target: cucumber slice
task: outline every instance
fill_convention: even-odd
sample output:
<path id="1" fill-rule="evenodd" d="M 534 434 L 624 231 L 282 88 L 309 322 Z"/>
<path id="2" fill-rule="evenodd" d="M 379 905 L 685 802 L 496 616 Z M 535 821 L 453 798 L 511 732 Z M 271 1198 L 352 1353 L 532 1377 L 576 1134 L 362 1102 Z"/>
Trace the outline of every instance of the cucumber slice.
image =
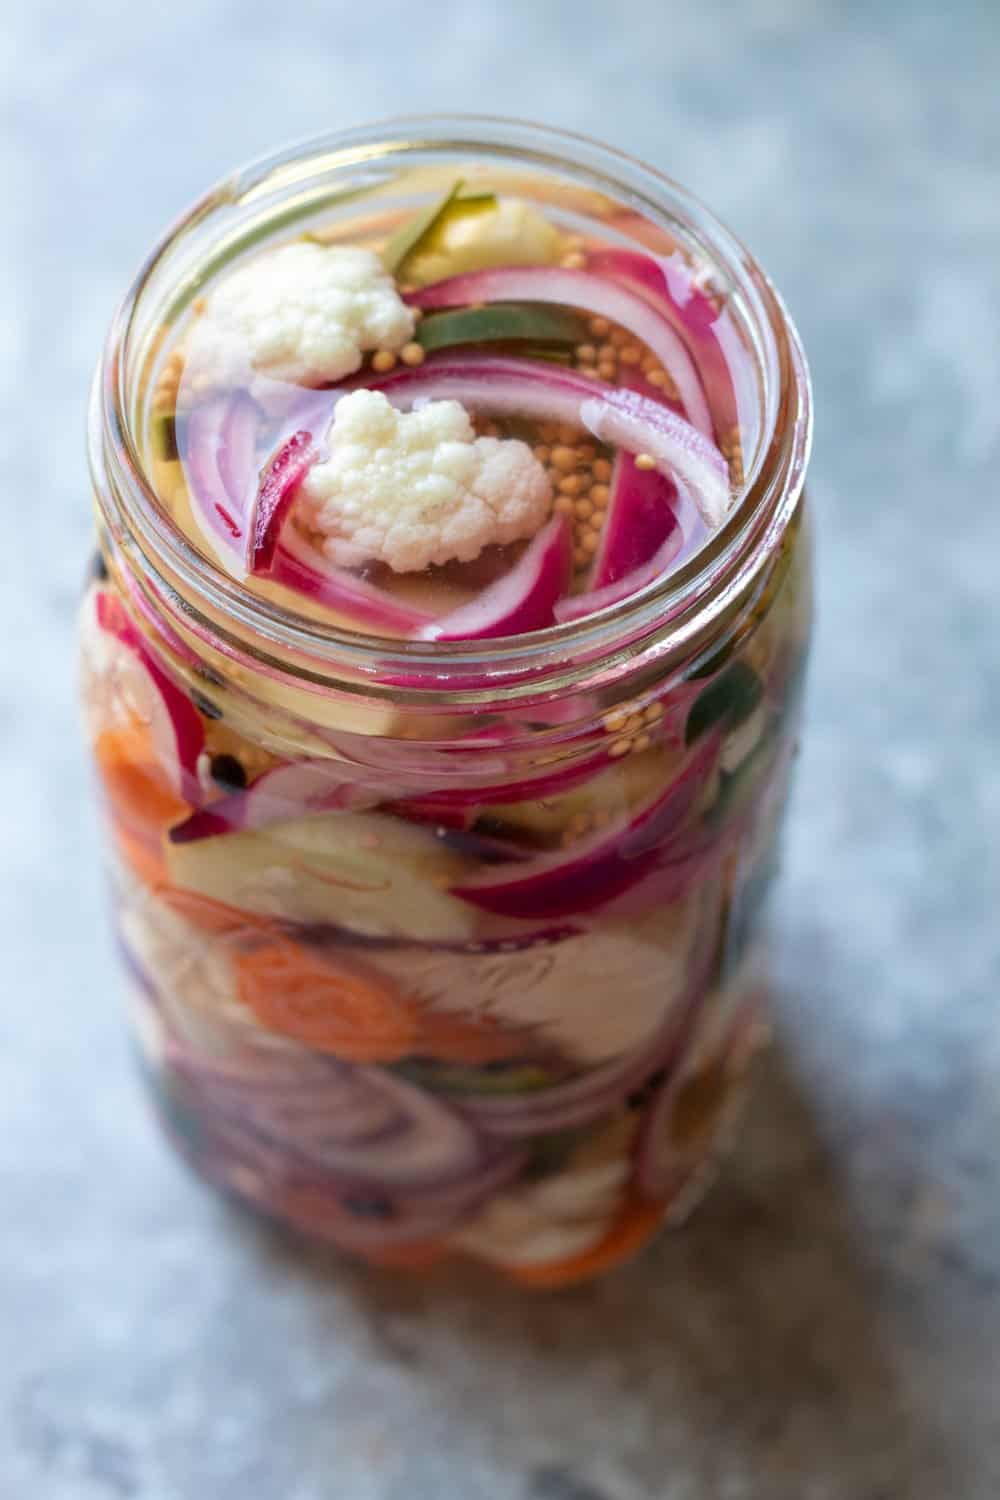
<path id="1" fill-rule="evenodd" d="M 157 414 L 151 418 L 149 431 L 151 452 L 155 458 L 164 462 L 172 462 L 178 459 L 177 437 L 175 420 L 173 414 Z"/>
<path id="2" fill-rule="evenodd" d="M 493 194 L 482 193 L 460 198 L 463 181 L 459 179 L 441 201 L 430 206 L 405 222 L 390 238 L 382 254 L 382 260 L 387 269 L 398 277 L 403 274 L 407 261 L 418 252 L 431 247 L 440 235 L 444 234 L 453 222 L 495 210 L 497 201 Z"/>
<path id="3" fill-rule="evenodd" d="M 676 775 L 682 759 L 680 754 L 657 747 L 640 754 L 632 754 L 609 766 L 578 787 L 554 797 L 503 804 L 484 805 L 479 816 L 489 820 L 489 825 L 523 834 L 542 847 L 556 845 L 573 818 L 597 814 L 612 821 L 622 817 L 649 800 Z"/>
<path id="4" fill-rule="evenodd" d="M 255 914 L 304 923 L 331 923 L 365 934 L 462 943 L 473 936 L 477 919 L 442 889 L 468 871 L 468 864 L 415 825 L 363 813 L 331 813 L 275 824 L 264 830 L 235 833 L 183 844 L 166 843 L 165 854 L 171 884 Z"/>
<path id="5" fill-rule="evenodd" d="M 515 342 L 536 345 L 579 343 L 587 338 L 587 325 L 584 319 L 571 311 L 543 304 L 521 303 L 499 303 L 481 308 L 468 308 L 436 313 L 425 318 L 418 328 L 416 338 L 427 352 L 459 345 L 498 342 Z"/>
<path id="6" fill-rule="evenodd" d="M 701 692 L 691 707 L 685 726 L 685 741 L 689 746 L 710 729 L 721 723 L 731 728 L 747 719 L 763 698 L 763 687 L 759 677 L 747 663 L 737 660 Z"/>
<path id="7" fill-rule="evenodd" d="M 518 265 L 548 265 L 556 262 L 564 251 L 565 235 L 531 204 L 518 198 L 506 197 L 493 200 L 492 205 L 475 206 L 472 199 L 458 198 L 406 258 L 406 280 L 423 285 L 465 272 Z"/>
<path id="8" fill-rule="evenodd" d="M 421 1087 L 444 1094 L 504 1096 L 531 1092 L 548 1087 L 555 1080 L 550 1072 L 535 1064 L 519 1062 L 496 1064 L 490 1067 L 479 1067 L 419 1059 L 405 1061 L 395 1065 L 393 1071 Z"/>

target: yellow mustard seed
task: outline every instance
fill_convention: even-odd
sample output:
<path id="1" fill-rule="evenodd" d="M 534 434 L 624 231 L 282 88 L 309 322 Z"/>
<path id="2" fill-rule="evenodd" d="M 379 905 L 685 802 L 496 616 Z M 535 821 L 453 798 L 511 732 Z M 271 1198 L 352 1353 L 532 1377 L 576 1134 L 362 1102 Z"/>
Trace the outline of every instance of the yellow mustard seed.
<path id="1" fill-rule="evenodd" d="M 617 363 L 603 362 L 598 367 L 598 376 L 603 380 L 610 382 L 614 381 L 617 375 Z"/>
<path id="2" fill-rule="evenodd" d="M 633 740 L 633 749 L 635 753 L 643 753 L 652 747 L 652 738 L 648 733 L 642 732 Z"/>
<path id="3" fill-rule="evenodd" d="M 561 266 L 566 269 L 575 270 L 581 270 L 585 268 L 586 264 L 586 257 L 584 253 L 580 251 L 572 251 L 561 259 Z"/>
<path id="4" fill-rule="evenodd" d="M 581 538 L 579 545 L 588 555 L 592 555 L 597 549 L 600 534 L 592 530 L 587 530 Z"/>
<path id="5" fill-rule="evenodd" d="M 395 353 L 389 350 L 379 350 L 372 356 L 372 368 L 379 373 L 386 373 L 394 369 L 397 361 Z"/>
<path id="6" fill-rule="evenodd" d="M 565 474 L 560 477 L 557 483 L 558 490 L 564 494 L 571 496 L 578 495 L 583 487 L 583 481 L 580 475 L 574 473 L 572 474 Z"/>
<path id="7" fill-rule="evenodd" d="M 578 359 L 584 362 L 590 363 L 596 360 L 597 354 L 596 346 L 588 343 L 584 343 L 577 346 L 575 352 Z"/>
<path id="8" fill-rule="evenodd" d="M 614 741 L 609 748 L 608 753 L 611 758 L 619 758 L 629 753 L 632 747 L 632 741 L 627 738 L 622 738 Z"/>
<path id="9" fill-rule="evenodd" d="M 648 383 L 658 388 L 663 388 L 667 382 L 667 378 L 664 371 L 656 366 L 646 372 L 646 376 Z"/>
<path id="10" fill-rule="evenodd" d="M 656 469 L 656 461 L 652 456 L 644 452 L 640 452 L 635 459 L 635 465 L 637 469 L 644 471 L 650 471 Z"/>
<path id="11" fill-rule="evenodd" d="M 609 338 L 609 342 L 618 350 L 628 343 L 628 334 L 622 329 L 615 328 L 610 331 Z"/>
<path id="12" fill-rule="evenodd" d="M 594 461 L 592 468 L 595 478 L 602 483 L 610 480 L 612 473 L 612 465 L 607 459 L 599 458 Z"/>
<path id="13" fill-rule="evenodd" d="M 620 710 L 615 710 L 602 717 L 602 724 L 607 731 L 612 734 L 618 733 L 624 726 L 628 717 L 627 712 Z"/>
<path id="14" fill-rule="evenodd" d="M 558 514 L 566 516 L 571 516 L 575 514 L 575 503 L 571 496 L 567 495 L 559 495 L 556 499 L 554 505 L 554 511 Z"/>
<path id="15" fill-rule="evenodd" d="M 559 423 L 558 430 L 559 441 L 563 444 L 572 446 L 576 441 L 579 435 L 578 430 L 574 425 L 567 423 Z"/>
<path id="16" fill-rule="evenodd" d="M 557 469 L 565 473 L 572 471 L 577 467 L 576 453 L 563 443 L 553 449 L 551 455 L 551 463 Z"/>
<path id="17" fill-rule="evenodd" d="M 607 335 L 611 326 L 608 320 L 600 316 L 596 316 L 590 319 L 589 327 L 592 333 L 598 337 L 603 337 Z"/>
<path id="18" fill-rule="evenodd" d="M 589 498 L 577 498 L 574 503 L 574 515 L 581 520 L 588 520 L 594 514 L 594 506 Z"/>
<path id="19" fill-rule="evenodd" d="M 577 444 L 577 451 L 579 458 L 582 463 L 589 464 L 593 462 L 596 457 L 597 450 L 594 444 L 587 442 Z"/>
<path id="20" fill-rule="evenodd" d="M 622 363 L 626 365 L 633 366 L 639 364 L 642 356 L 641 348 L 635 344 L 626 344 L 620 349 L 619 358 Z"/>
<path id="21" fill-rule="evenodd" d="M 658 703 L 653 703 L 646 706 L 642 715 L 643 719 L 646 724 L 653 725 L 659 723 L 663 716 L 664 712 L 663 704 Z"/>
<path id="22" fill-rule="evenodd" d="M 400 358 L 405 365 L 415 367 L 423 364 L 425 357 L 425 352 L 422 346 L 416 342 L 409 342 L 403 346 L 400 352 Z"/>
<path id="23" fill-rule="evenodd" d="M 537 444 L 534 449 L 534 455 L 540 463 L 545 464 L 549 462 L 551 455 L 551 450 L 546 444 Z"/>
<path id="24" fill-rule="evenodd" d="M 590 490 L 590 497 L 596 506 L 602 506 L 606 505 L 610 494 L 609 487 L 603 483 L 597 483 L 592 486 Z"/>
<path id="25" fill-rule="evenodd" d="M 573 557 L 575 566 L 581 568 L 587 565 L 589 561 L 589 553 L 580 545 L 574 547 Z"/>

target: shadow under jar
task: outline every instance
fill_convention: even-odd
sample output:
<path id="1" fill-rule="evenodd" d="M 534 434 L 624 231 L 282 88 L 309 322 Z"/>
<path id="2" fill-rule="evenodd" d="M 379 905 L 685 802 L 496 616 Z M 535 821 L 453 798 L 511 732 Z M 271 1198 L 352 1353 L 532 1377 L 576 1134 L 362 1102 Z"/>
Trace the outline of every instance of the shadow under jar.
<path id="1" fill-rule="evenodd" d="M 101 554 L 82 606 L 84 714 L 106 818 L 114 916 L 145 1075 L 172 1140 L 202 1175 L 266 1215 L 372 1262 L 409 1267 L 470 1255 L 531 1286 L 565 1285 L 611 1267 L 691 1206 L 710 1164 L 762 1027 L 762 911 L 776 866 L 810 625 L 810 557 L 801 493 L 811 433 L 808 377 L 797 336 L 769 282 L 746 251 L 687 193 L 653 171 L 593 143 L 522 124 L 461 118 L 399 121 L 330 137 L 249 168 L 220 185 L 169 232 L 142 269 L 114 323 L 95 383 L 89 434 Z M 693 364 L 711 438 L 725 456 L 732 503 L 718 526 L 688 529 L 667 565 L 593 600 L 595 509 L 612 525 L 625 463 L 641 476 L 652 464 L 578 425 L 462 388 L 478 431 L 528 440 L 549 478 L 572 547 L 561 620 L 524 633 L 451 640 L 406 625 L 438 592 L 438 618 L 470 608 L 502 573 L 440 567 L 382 590 L 377 573 L 341 570 L 335 599 L 296 589 L 295 572 L 240 571 L 225 554 L 227 525 L 237 539 L 269 461 L 293 433 L 334 407 L 329 383 L 250 374 L 235 395 L 197 373 L 198 321 L 231 268 L 281 242 L 384 248 L 410 226 L 409 298 L 453 269 L 441 218 L 417 244 L 412 219 L 460 183 L 465 217 L 511 200 L 548 226 L 534 250 L 513 237 L 520 264 L 595 278 L 648 307 Z M 489 351 L 489 358 L 535 359 L 543 380 L 601 382 L 685 409 L 669 366 L 601 302 L 548 310 L 589 320 L 573 340 Z M 434 376 L 455 353 L 434 346 L 432 294 L 420 352 L 390 363 Z M 685 486 L 657 472 L 685 516 Z M 353 384 L 378 383 L 370 350 Z"/>

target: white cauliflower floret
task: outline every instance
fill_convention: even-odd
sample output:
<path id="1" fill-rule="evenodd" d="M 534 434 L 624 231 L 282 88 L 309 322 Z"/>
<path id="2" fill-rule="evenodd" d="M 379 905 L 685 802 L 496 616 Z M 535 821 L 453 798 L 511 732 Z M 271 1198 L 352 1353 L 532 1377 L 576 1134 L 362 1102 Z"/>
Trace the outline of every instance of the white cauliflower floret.
<path id="1" fill-rule="evenodd" d="M 235 269 L 212 291 L 196 331 L 200 366 L 209 377 L 237 361 L 249 361 L 258 372 L 276 379 L 312 384 L 338 380 L 360 368 L 364 350 L 401 348 L 413 335 L 415 321 L 378 256 L 368 249 L 296 241 L 267 252 Z"/>
<path id="2" fill-rule="evenodd" d="M 321 536 L 324 553 L 342 567 L 381 560 L 397 572 L 419 571 L 431 564 L 473 560 L 489 544 L 505 544 L 533 536 L 547 519 L 552 493 L 546 472 L 527 445 L 519 441 L 476 437 L 468 414 L 456 400 L 431 401 L 411 413 L 399 414 L 380 391 L 358 390 L 339 400 L 327 438 L 328 458 L 314 465 L 303 482 L 300 515 Z"/>

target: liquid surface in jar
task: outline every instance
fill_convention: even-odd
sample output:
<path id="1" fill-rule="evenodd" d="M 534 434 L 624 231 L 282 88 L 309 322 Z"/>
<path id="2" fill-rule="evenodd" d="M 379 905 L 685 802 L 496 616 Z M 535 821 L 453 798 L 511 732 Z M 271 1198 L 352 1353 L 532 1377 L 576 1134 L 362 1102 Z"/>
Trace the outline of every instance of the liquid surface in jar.
<path id="1" fill-rule="evenodd" d="M 525 633 L 584 617 L 660 582 L 696 551 L 736 504 L 743 479 L 750 360 L 724 299 L 686 252 L 663 237 L 661 253 L 628 245 L 615 222 L 569 227 L 564 213 L 518 196 L 456 184 L 420 209 L 341 222 L 259 244 L 222 267 L 161 337 L 147 384 L 144 427 L 147 461 L 159 498 L 196 547 L 255 593 L 342 628 L 420 640 L 488 639 Z"/>

